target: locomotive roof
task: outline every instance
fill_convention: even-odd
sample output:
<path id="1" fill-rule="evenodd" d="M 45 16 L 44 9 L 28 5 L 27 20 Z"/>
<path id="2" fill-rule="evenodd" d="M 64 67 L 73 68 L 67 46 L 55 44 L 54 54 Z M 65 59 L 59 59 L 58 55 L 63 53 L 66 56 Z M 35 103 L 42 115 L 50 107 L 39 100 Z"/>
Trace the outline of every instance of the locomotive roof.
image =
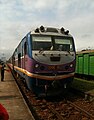
<path id="1" fill-rule="evenodd" d="M 41 26 L 40 28 L 36 28 L 36 29 L 30 32 L 30 34 L 35 35 L 50 35 L 61 36 L 65 36 L 72 37 L 69 33 L 69 31 L 64 29 L 63 26 L 61 29 L 50 27 L 45 27 Z"/>

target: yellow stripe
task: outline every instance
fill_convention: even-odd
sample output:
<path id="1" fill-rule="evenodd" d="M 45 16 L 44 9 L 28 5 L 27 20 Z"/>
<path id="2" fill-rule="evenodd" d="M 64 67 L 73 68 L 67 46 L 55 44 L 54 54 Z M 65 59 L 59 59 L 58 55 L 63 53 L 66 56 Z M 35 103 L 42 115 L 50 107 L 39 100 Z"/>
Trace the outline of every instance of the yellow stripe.
<path id="1" fill-rule="evenodd" d="M 30 77 L 41 79 L 48 80 L 58 80 L 68 78 L 74 76 L 74 73 L 70 73 L 65 75 L 51 76 L 48 76 L 36 74 L 31 73 L 24 69 L 20 68 L 16 66 L 14 66 L 14 68 L 25 74 Z"/>

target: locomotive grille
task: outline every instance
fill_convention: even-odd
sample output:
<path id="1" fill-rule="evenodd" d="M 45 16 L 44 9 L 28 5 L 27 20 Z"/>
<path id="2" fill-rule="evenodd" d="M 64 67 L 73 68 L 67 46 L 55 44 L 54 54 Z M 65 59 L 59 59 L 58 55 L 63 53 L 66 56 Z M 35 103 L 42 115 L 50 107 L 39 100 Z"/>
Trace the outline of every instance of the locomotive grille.
<path id="1" fill-rule="evenodd" d="M 60 57 L 50 57 L 50 60 L 53 61 L 60 61 Z"/>

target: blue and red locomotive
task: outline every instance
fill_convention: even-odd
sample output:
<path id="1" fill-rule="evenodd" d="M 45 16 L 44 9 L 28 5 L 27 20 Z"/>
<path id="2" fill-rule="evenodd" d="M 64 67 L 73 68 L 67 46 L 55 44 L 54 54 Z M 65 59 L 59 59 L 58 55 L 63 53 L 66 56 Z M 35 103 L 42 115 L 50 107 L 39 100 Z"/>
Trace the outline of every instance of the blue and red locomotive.
<path id="1" fill-rule="evenodd" d="M 70 35 L 68 29 L 66 32 L 65 29 L 63 27 L 60 29 L 48 27 L 44 27 L 42 26 L 39 28 L 35 29 L 35 30 L 30 32 L 22 39 L 20 43 L 15 50 L 11 58 L 10 59 L 10 67 L 24 78 L 25 78 L 25 81 L 29 89 L 36 93 L 38 95 L 52 95 L 59 94 L 61 91 L 70 86 L 70 84 L 72 81 L 74 76 L 75 68 L 75 49 L 74 40 L 72 36 Z"/>

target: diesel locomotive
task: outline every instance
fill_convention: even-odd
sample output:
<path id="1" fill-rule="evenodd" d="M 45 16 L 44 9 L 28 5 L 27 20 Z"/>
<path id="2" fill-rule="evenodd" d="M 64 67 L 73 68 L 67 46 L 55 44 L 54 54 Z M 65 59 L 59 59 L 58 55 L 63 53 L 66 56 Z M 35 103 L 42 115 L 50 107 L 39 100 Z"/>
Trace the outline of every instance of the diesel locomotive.
<path id="1" fill-rule="evenodd" d="M 39 96 L 44 95 L 55 95 L 61 93 L 63 90 L 68 88 L 73 80 L 75 70 L 76 58 L 75 46 L 73 37 L 70 35 L 68 30 L 65 30 L 62 26 L 59 30 L 59 28 L 47 27 L 42 26 L 37 28 L 36 29 L 29 32 L 21 41 L 15 50 L 13 54 L 9 60 L 10 61 L 9 65 L 13 71 L 14 71 L 25 79 L 25 82 L 28 88 L 29 89 Z"/>

